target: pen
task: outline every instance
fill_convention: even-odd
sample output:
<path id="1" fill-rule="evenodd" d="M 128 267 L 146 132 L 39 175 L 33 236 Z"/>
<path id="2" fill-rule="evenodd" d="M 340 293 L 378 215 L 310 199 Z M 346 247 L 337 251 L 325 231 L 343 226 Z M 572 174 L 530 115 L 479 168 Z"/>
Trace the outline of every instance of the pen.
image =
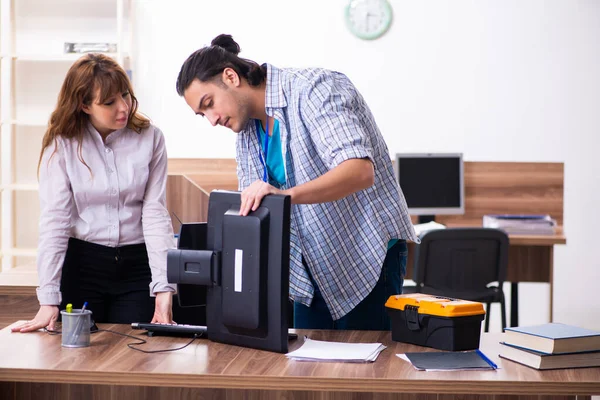
<path id="1" fill-rule="evenodd" d="M 476 353 L 488 364 L 494 369 L 496 369 L 499 367 L 490 359 L 482 352 L 478 349 L 475 349 Z"/>
<path id="2" fill-rule="evenodd" d="M 75 322 L 75 326 L 67 343 L 71 344 L 75 344 L 77 341 L 80 334 L 80 330 L 85 327 L 81 326 L 83 317 L 79 317 Z M 89 303 L 85 302 L 84 303 L 80 311 L 80 314 L 84 314 L 86 308 L 88 304 Z"/>

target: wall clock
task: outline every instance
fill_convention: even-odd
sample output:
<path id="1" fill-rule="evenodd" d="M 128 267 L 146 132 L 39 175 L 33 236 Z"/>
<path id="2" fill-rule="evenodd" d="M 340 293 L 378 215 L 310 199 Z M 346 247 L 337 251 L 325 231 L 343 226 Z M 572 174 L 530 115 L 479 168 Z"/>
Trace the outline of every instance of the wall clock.
<path id="1" fill-rule="evenodd" d="M 381 37 L 389 28 L 391 24 L 393 15 L 392 9 L 388 0 L 350 0 L 345 11 L 345 18 L 347 26 L 354 35 L 362 39 L 371 40 Z"/>

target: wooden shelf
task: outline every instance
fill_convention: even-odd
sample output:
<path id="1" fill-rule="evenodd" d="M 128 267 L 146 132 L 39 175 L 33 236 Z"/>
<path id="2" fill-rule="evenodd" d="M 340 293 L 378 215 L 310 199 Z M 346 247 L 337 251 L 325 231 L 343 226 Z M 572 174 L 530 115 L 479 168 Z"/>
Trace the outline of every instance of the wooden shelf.
<path id="1" fill-rule="evenodd" d="M 37 276 L 37 267 L 36 263 L 29 263 L 25 264 L 22 264 L 18 266 L 12 268 L 8 270 L 2 272 L 2 274 L 9 275 L 15 275 L 13 276 L 22 275 L 32 275 L 32 274 Z"/>
<path id="2" fill-rule="evenodd" d="M 17 61 L 28 62 L 73 62 L 81 57 L 87 53 L 64 53 L 62 54 L 21 54 L 3 55 L 2 58 L 10 58 Z M 126 59 L 130 56 L 126 53 L 121 54 L 117 53 L 111 53 L 99 52 L 115 59 L 121 57 Z"/>
<path id="3" fill-rule="evenodd" d="M 28 257 L 33 257 L 37 256 L 37 249 L 33 248 L 9 248 L 2 251 L 2 256 L 8 256 L 17 257 L 21 256 Z"/>
<path id="4" fill-rule="evenodd" d="M 0 185 L 0 191 L 5 190 L 26 191 L 36 191 L 40 188 L 38 184 L 10 184 L 8 185 Z"/>
<path id="5" fill-rule="evenodd" d="M 0 167 L 2 174 L 0 181 L 0 230 L 2 237 L 0 248 L 0 276 L 2 270 L 14 272 L 15 266 L 36 258 L 37 254 L 33 241 L 38 235 L 38 217 L 39 207 L 35 198 L 39 189 L 37 177 L 37 167 L 42 135 L 47 128 L 51 111 L 54 107 L 67 69 L 88 53 L 64 53 L 63 41 L 67 38 L 71 41 L 81 43 L 87 42 L 110 43 L 116 44 L 112 52 L 97 52 L 113 59 L 129 70 L 133 54 L 133 5 L 123 0 L 96 2 L 89 0 L 82 9 L 73 9 L 71 2 L 29 2 L 13 0 L 0 0 L 2 7 L 0 18 L 0 37 L 3 45 L 0 51 L 1 70 L 0 79 L 0 125 L 1 129 L 0 152 Z M 56 6 L 63 9 L 56 12 Z"/>
<path id="6" fill-rule="evenodd" d="M 38 281 L 37 268 L 35 264 L 25 264 L 10 269 L 6 271 L 0 272 L 0 295 L 35 295 L 35 289 L 38 285 Z"/>
<path id="7" fill-rule="evenodd" d="M 0 125 L 9 125 L 24 126 L 45 128 L 48 124 L 47 122 L 39 121 L 33 121 L 11 120 L 7 120 L 5 121 L 0 121 Z"/>

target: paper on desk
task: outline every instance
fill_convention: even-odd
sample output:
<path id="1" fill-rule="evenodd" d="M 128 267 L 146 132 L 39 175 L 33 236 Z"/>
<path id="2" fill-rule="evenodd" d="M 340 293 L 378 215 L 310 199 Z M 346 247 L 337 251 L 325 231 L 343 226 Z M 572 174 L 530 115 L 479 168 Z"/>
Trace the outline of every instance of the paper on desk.
<path id="1" fill-rule="evenodd" d="M 380 343 L 350 343 L 322 341 L 305 338 L 303 345 L 298 349 L 285 355 L 289 358 L 298 361 L 318 361 L 341 362 L 374 362 L 377 358 L 380 352 L 387 348 Z"/>
<path id="2" fill-rule="evenodd" d="M 438 223 L 434 221 L 431 221 L 427 223 L 417 224 L 414 225 L 415 234 L 418 236 L 423 233 L 432 230 L 441 229 L 445 229 L 446 227 L 445 225 Z"/>

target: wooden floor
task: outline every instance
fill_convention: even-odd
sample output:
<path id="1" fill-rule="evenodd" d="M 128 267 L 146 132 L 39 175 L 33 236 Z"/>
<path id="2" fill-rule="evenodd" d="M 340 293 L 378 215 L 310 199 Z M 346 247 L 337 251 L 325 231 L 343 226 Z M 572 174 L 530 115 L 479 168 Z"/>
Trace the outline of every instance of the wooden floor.
<path id="1" fill-rule="evenodd" d="M 39 309 L 39 304 L 35 295 L 10 295 L 0 294 L 0 329 L 1 329 L 13 323 L 18 320 L 29 320 L 33 318 Z"/>

